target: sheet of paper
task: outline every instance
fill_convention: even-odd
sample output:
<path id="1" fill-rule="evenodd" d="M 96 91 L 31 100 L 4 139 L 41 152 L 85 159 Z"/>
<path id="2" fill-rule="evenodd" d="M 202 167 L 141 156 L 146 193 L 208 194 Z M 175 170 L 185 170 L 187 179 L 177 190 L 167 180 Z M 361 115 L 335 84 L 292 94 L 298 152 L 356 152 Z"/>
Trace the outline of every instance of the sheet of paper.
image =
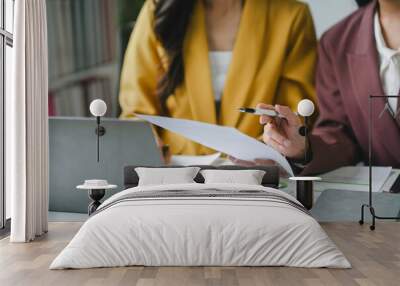
<path id="1" fill-rule="evenodd" d="M 357 185 L 361 188 L 354 188 L 355 191 L 368 191 L 369 181 L 369 168 L 362 166 L 356 166 L 354 167 L 343 167 L 333 171 L 325 174 L 321 176 L 323 183 L 348 184 Z M 373 167 L 372 172 L 372 192 L 381 192 L 384 185 L 390 175 L 392 171 L 392 167 Z"/>
<path id="2" fill-rule="evenodd" d="M 222 153 L 213 153 L 215 154 L 199 156 L 181 155 L 173 155 L 171 158 L 170 165 L 186 166 L 195 165 L 212 165 L 220 158 L 221 154 Z"/>
<path id="3" fill-rule="evenodd" d="M 244 134 L 234 128 L 205 123 L 196 121 L 181 119 L 176 119 L 167 117 L 143 115 L 137 114 L 137 117 L 147 121 L 157 126 L 161 127 L 219 152 L 227 154 L 241 160 L 252 161 L 256 159 L 268 159 L 277 162 L 290 176 L 294 176 L 292 168 L 284 156 L 272 148 L 255 139 Z"/>

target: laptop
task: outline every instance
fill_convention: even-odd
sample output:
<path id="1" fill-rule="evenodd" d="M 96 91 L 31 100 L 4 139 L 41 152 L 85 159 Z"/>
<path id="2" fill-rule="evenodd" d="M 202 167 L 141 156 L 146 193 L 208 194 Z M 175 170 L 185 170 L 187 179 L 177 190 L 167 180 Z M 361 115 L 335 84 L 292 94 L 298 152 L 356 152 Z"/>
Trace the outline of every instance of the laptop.
<path id="1" fill-rule="evenodd" d="M 163 165 L 162 155 L 156 143 L 153 131 L 149 123 L 137 120 L 103 119 L 101 125 L 105 127 L 106 131 L 104 136 L 100 137 L 100 161 L 97 163 L 97 149 L 96 120 L 92 118 L 66 117 L 49 117 L 49 174 L 50 178 L 49 193 L 49 211 L 86 213 L 90 200 L 86 191 L 76 189 L 76 186 L 81 184 L 87 179 L 106 179 L 109 183 L 118 185 L 117 189 L 106 192 L 105 198 L 123 189 L 123 168 L 127 165 L 152 165 L 159 166 Z"/>

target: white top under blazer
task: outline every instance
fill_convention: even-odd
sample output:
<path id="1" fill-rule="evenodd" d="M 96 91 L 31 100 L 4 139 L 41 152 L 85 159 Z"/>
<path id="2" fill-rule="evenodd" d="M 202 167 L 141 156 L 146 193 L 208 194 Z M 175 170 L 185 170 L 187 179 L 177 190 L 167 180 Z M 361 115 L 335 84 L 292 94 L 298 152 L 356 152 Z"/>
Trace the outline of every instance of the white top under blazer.
<path id="1" fill-rule="evenodd" d="M 380 64 L 380 76 L 383 88 L 386 95 L 399 95 L 400 87 L 400 47 L 396 50 L 387 47 L 385 40 L 383 36 L 379 18 L 378 11 L 375 15 L 374 24 L 374 29 L 376 45 L 379 56 Z M 392 110 L 396 115 L 397 109 L 397 98 L 389 98 L 388 101 L 389 105 Z"/>
<path id="2" fill-rule="evenodd" d="M 212 81 L 214 96 L 217 102 L 221 101 L 222 96 L 229 67 L 232 57 L 232 51 L 213 51 L 209 53 L 209 60 L 210 64 Z"/>

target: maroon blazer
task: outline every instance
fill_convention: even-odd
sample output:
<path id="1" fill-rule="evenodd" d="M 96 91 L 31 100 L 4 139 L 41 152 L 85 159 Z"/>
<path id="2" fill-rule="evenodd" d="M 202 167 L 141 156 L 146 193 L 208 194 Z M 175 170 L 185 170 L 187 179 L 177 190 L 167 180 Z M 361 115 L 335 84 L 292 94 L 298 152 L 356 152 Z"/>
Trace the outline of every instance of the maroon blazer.
<path id="1" fill-rule="evenodd" d="M 310 138 L 313 158 L 303 171 L 304 174 L 312 174 L 325 172 L 343 166 L 352 165 L 360 161 L 368 162 L 368 121 L 369 117 L 368 108 L 369 95 L 384 95 L 379 73 L 379 59 L 374 36 L 374 14 L 378 4 L 375 0 L 372 3 L 360 9 L 336 25 L 323 35 L 319 45 L 319 59 L 317 73 L 317 92 L 320 115 Z M 374 165 L 400 167 L 400 113 L 395 119 L 389 112 L 385 112 L 379 120 L 374 120 L 375 127 L 372 133 L 374 142 L 372 148 Z M 385 99 L 373 99 L 373 117 L 376 119 L 384 108 L 386 103 Z"/>

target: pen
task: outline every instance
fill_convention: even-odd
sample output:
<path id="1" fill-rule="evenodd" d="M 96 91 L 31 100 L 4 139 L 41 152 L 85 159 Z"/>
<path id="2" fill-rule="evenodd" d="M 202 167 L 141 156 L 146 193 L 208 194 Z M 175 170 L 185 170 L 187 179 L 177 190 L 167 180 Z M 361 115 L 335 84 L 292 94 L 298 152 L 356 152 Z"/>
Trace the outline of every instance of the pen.
<path id="1" fill-rule="evenodd" d="M 239 108 L 239 111 L 245 113 L 247 113 L 255 115 L 265 115 L 273 117 L 279 117 L 283 118 L 283 116 L 276 112 L 277 111 L 266 109 L 261 109 L 255 108 L 257 109 L 251 108 Z"/>

